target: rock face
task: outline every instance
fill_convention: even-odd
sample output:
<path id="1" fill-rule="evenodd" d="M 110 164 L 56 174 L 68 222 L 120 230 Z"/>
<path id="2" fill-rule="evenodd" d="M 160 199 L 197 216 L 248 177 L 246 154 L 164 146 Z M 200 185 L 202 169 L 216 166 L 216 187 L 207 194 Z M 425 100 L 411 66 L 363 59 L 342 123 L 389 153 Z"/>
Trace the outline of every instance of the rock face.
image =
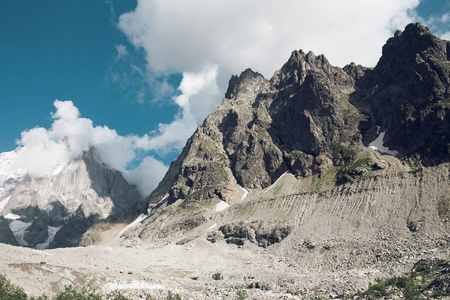
<path id="1" fill-rule="evenodd" d="M 9 222 L 8 221 L 3 218 L 5 217 L 0 216 L 0 243 L 9 244 L 14 246 L 18 246 L 18 243 L 14 236 L 14 235 L 9 226 Z"/>
<path id="2" fill-rule="evenodd" d="M 381 131 L 386 131 L 385 143 L 405 156 L 414 156 L 422 160 L 428 165 L 448 161 L 450 140 L 449 127 L 450 92 L 449 88 L 450 76 L 450 42 L 438 39 L 427 28 L 415 23 L 407 26 L 403 32 L 397 31 L 394 37 L 389 39 L 383 49 L 383 54 L 375 68 L 369 72 L 361 81 L 360 87 L 364 95 L 355 102 L 369 103 L 370 107 L 369 113 L 371 123 L 380 126 Z"/>
<path id="3" fill-rule="evenodd" d="M 33 178 L 19 170 L 12 172 L 3 172 L 0 184 L 2 188 L 0 200 L 2 220 L 1 224 L 8 224 L 16 239 L 12 240 L 9 235 L 3 239 L 3 242 L 36 248 L 47 248 L 77 246 L 83 233 L 93 224 L 109 217 L 129 214 L 140 197 L 134 187 L 129 185 L 120 172 L 109 168 L 96 157 L 96 152 L 93 148 L 80 158 L 67 165 L 55 166 L 53 170 L 48 174 L 39 178 Z M 4 171 L 14 158 L 14 156 L 20 148 L 12 152 L 2 154 L 1 166 Z"/>
<path id="4" fill-rule="evenodd" d="M 450 42 L 438 39 L 427 28 L 415 23 L 407 26 L 403 32 L 398 31 L 383 47 L 383 55 L 374 70 L 351 64 L 341 68 L 331 66 L 323 55 L 315 56 L 312 52 L 294 51 L 286 64 L 268 80 L 261 75 L 248 69 L 239 76 L 232 76 L 222 105 L 208 117 L 188 141 L 180 156 L 171 166 L 166 176 L 155 191 L 149 196 L 150 209 L 181 199 L 185 201 L 209 201 L 216 198 L 231 203 L 242 192 L 238 186 L 248 189 L 264 189 L 287 171 L 299 177 L 317 176 L 321 178 L 331 171 L 335 172 L 334 181 L 339 184 L 370 175 L 377 170 L 383 169 L 387 166 L 367 153 L 367 146 L 378 137 L 388 153 L 397 153 L 397 157 L 417 165 L 435 165 L 449 160 L 450 130 L 449 124 L 450 88 Z"/>

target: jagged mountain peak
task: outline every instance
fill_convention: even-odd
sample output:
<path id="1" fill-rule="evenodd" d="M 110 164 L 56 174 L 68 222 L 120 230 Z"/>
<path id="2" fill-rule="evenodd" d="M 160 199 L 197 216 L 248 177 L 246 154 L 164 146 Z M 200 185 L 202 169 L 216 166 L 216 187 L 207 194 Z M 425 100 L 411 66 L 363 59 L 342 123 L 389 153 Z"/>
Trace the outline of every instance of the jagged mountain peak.
<path id="1" fill-rule="evenodd" d="M 302 50 L 296 50 L 292 52 L 290 57 L 287 62 L 283 65 L 281 69 L 275 72 L 271 79 L 271 84 L 278 88 L 284 88 L 293 85 L 293 86 L 302 84 L 305 80 L 307 76 L 315 73 L 322 74 L 334 74 L 338 69 L 332 66 L 323 54 L 317 56 L 310 50 L 307 54 Z"/>
<path id="2" fill-rule="evenodd" d="M 429 28 L 420 24 L 419 22 L 414 22 L 416 23 L 411 23 L 406 26 L 404 30 L 405 31 L 397 30 L 394 35 L 395 36 L 390 39 L 397 39 L 401 38 L 404 40 L 408 40 L 415 43 L 419 38 L 419 42 L 423 38 L 430 40 L 434 39 L 435 37 L 431 32 Z"/>
<path id="3" fill-rule="evenodd" d="M 402 118 L 402 113 L 416 109 L 423 117 L 426 113 L 417 105 L 418 101 L 410 101 L 408 97 L 415 97 L 422 101 L 448 90 L 448 71 L 446 55 L 438 55 L 438 51 L 446 51 L 446 42 L 440 40 L 419 24 L 410 24 L 405 31 L 388 40 L 382 56 L 374 70 L 352 63 L 342 68 L 332 66 L 324 56 L 301 50 L 294 50 L 287 62 L 268 80 L 258 73 L 248 69 L 239 76 L 232 77 L 223 103 L 216 111 L 212 112 L 189 140 L 179 158 L 171 167 L 155 193 L 148 198 L 151 203 L 158 203 L 162 200 L 172 203 L 180 199 L 220 199 L 228 201 L 240 193 L 238 185 L 251 189 L 263 189 L 270 185 L 286 170 L 299 177 L 324 176 L 328 171 L 340 169 L 334 180 L 339 184 L 384 168 L 383 163 L 367 153 L 367 146 L 380 137 L 386 153 L 412 156 L 416 150 L 425 155 L 419 148 L 425 143 L 417 139 L 424 138 L 435 150 L 439 149 L 444 161 L 448 159 L 447 141 L 445 102 L 431 108 L 434 112 L 428 116 L 427 126 L 438 129 L 432 133 L 425 128 L 413 129 L 408 127 L 409 122 Z M 395 61 L 401 54 L 401 50 L 425 53 L 426 62 L 414 61 L 414 66 L 403 65 L 395 68 Z M 420 39 L 434 41 L 426 47 L 437 47 L 435 51 L 424 52 L 407 46 L 409 42 L 420 44 Z M 361 156 L 365 156 L 364 165 L 360 171 L 351 170 L 350 165 Z M 429 84 L 438 87 L 419 92 L 412 92 L 414 85 Z M 422 136 L 414 137 L 417 132 L 421 132 Z M 419 81 L 410 84 L 412 78 Z M 419 120 L 415 127 L 424 123 Z"/>
<path id="4" fill-rule="evenodd" d="M 316 56 L 313 51 L 308 51 L 306 54 L 301 48 L 300 50 L 296 50 L 292 51 L 291 55 L 286 64 L 284 65 L 295 65 L 300 66 L 306 69 L 316 68 L 319 67 L 328 66 L 329 64 L 328 60 L 326 58 L 323 54 Z"/>
<path id="5" fill-rule="evenodd" d="M 429 29 L 417 23 L 407 25 L 403 32 L 398 31 L 395 36 L 389 39 L 383 48 L 383 54 L 375 68 L 365 79 L 364 88 L 367 92 L 365 102 L 371 106 L 369 114 L 373 123 L 372 131 L 375 131 L 375 125 L 380 127 L 382 131 L 386 131 L 385 143 L 402 154 L 409 156 L 413 155 L 434 165 L 438 161 L 446 161 L 449 154 L 446 143 L 450 142 L 447 132 L 448 122 L 450 91 L 450 42 L 440 39 L 432 34 Z"/>
<path id="6" fill-rule="evenodd" d="M 383 47 L 382 57 L 377 65 L 377 69 L 384 65 L 391 64 L 391 69 L 398 68 L 400 72 L 419 64 L 437 62 L 450 60 L 450 52 L 449 54 L 450 45 L 449 41 L 442 40 L 432 34 L 430 30 L 419 23 L 413 23 L 408 25 L 407 25 L 404 31 L 397 31 L 394 37 L 390 38 Z"/>
<path id="7" fill-rule="evenodd" d="M 233 75 L 229 81 L 228 89 L 225 95 L 225 99 L 237 99 L 237 94 L 242 93 L 249 93 L 260 92 L 259 87 L 262 83 L 267 81 L 261 73 L 255 72 L 249 68 L 242 72 L 239 76 Z"/>

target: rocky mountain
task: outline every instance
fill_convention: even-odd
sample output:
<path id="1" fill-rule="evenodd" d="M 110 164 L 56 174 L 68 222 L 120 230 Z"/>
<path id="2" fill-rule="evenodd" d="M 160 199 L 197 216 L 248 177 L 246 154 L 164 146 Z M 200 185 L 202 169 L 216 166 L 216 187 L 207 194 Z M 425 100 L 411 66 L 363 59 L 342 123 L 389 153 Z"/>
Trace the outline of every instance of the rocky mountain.
<path id="1" fill-rule="evenodd" d="M 0 221 L 1 231 L 0 242 L 11 244 L 43 249 L 48 248 L 75 246 L 79 245 L 83 233 L 93 224 L 106 219 L 125 215 L 131 211 L 141 197 L 134 187 L 130 186 L 119 171 L 111 169 L 100 161 L 97 157 L 96 150 L 92 148 L 81 157 L 65 165 L 57 165 L 47 174 L 39 178 L 35 178 L 27 174 L 24 170 L 11 168 L 15 158 L 22 149 L 18 148 L 14 151 L 0 154 Z"/>
<path id="2" fill-rule="evenodd" d="M 426 165 L 432 165 L 449 160 L 449 111 L 450 97 L 449 90 L 450 72 L 449 68 L 450 50 L 450 45 L 448 41 L 438 39 L 426 28 L 417 23 L 408 25 L 403 32 L 397 31 L 394 37 L 389 39 L 383 49 L 383 54 L 376 67 L 368 72 L 357 84 L 358 93 L 353 97 L 351 102 L 370 117 L 369 122 L 361 127 L 365 129 L 370 123 L 374 132 L 373 124 L 380 126 L 382 132 L 386 131 L 385 143 L 398 151 L 401 157 L 405 156 Z M 362 129 L 366 141 L 371 135 Z"/>
<path id="3" fill-rule="evenodd" d="M 189 140 L 177 160 L 172 163 L 165 177 L 148 199 L 150 216 L 138 226 L 123 235 L 123 244 L 129 246 L 169 239 L 179 245 L 192 244 L 200 239 L 213 243 L 266 248 L 275 257 L 280 258 L 280 277 L 265 280 L 279 280 L 288 273 L 305 271 L 303 267 L 326 272 L 373 269 L 386 275 L 410 270 L 413 264 L 424 256 L 431 258 L 449 257 L 450 228 L 448 220 L 449 215 L 450 121 L 450 42 L 437 38 L 425 27 L 416 22 L 399 31 L 383 46 L 383 54 L 375 68 L 366 68 L 352 63 L 342 68 L 332 66 L 323 55 L 294 51 L 288 61 L 269 80 L 249 69 L 231 78 L 222 106 L 210 114 Z M 237 275 L 230 271 L 229 278 Z"/>
<path id="4" fill-rule="evenodd" d="M 369 155 L 368 146 L 377 143 L 378 149 L 417 166 L 429 166 L 449 161 L 450 130 L 449 121 L 450 43 L 433 36 L 428 28 L 416 23 L 407 26 L 403 32 L 397 31 L 383 48 L 383 54 L 375 68 L 371 69 L 351 64 L 341 68 L 331 66 L 323 55 L 315 56 L 312 52 L 294 51 L 288 61 L 269 81 L 261 75 L 248 69 L 239 76 L 232 76 L 222 105 L 208 117 L 189 140 L 178 159 L 172 163 L 166 176 L 149 198 L 152 207 L 172 203 L 180 199 L 184 201 L 218 199 L 231 202 L 242 194 L 242 189 L 264 189 L 271 185 L 286 171 L 301 179 L 311 176 L 323 177 L 326 173 L 334 170 L 336 184 L 349 182 L 385 168 L 385 164 Z"/>

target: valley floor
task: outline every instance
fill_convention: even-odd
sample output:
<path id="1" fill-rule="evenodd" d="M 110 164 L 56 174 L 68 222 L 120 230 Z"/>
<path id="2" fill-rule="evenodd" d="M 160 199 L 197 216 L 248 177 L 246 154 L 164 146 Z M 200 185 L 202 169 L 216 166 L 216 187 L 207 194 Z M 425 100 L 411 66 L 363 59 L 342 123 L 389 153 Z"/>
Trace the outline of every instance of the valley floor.
<path id="1" fill-rule="evenodd" d="M 409 271 L 416 260 L 403 258 L 399 260 L 394 272 L 389 268 L 374 268 L 343 270 L 313 269 L 302 267 L 300 260 L 298 265 L 288 264 L 282 255 L 277 254 L 276 248 L 261 248 L 251 244 L 240 247 L 219 242 L 214 244 L 198 239 L 184 245 L 169 243 L 157 246 L 147 245 L 134 248 L 99 246 L 46 250 L 42 251 L 0 244 L 0 273 L 4 274 L 15 284 L 22 286 L 28 294 L 38 296 L 42 294 L 53 295 L 62 290 L 65 285 L 83 286 L 89 283 L 99 288 L 106 293 L 117 290 L 132 298 L 144 300 L 148 294 L 162 300 L 169 291 L 180 294 L 185 299 L 235 299 L 237 291 L 244 288 L 250 299 L 298 299 L 320 297 L 327 298 L 335 296 L 343 292 L 351 293 L 358 289 L 364 289 L 377 278 L 401 274 Z M 435 249 L 423 254 L 427 257 L 450 257 L 447 249 Z"/>
<path id="2" fill-rule="evenodd" d="M 299 185 L 292 176 L 284 176 L 271 187 L 256 195 L 254 190 L 239 196 L 237 202 L 222 210 L 200 206 L 194 210 L 180 206 L 167 207 L 157 216 L 143 220 L 121 235 L 127 224 L 116 224 L 110 229 L 102 233 L 105 243 L 96 246 L 39 250 L 0 244 L 0 272 L 31 295 L 39 296 L 43 293 L 52 296 L 69 284 L 79 287 L 90 284 L 106 293 L 117 290 L 134 299 L 146 299 L 147 295 L 163 300 L 169 291 L 180 294 L 183 299 L 236 299 L 238 291 L 244 289 L 250 299 L 294 299 L 331 298 L 341 294 L 349 295 L 367 288 L 368 284 L 380 278 L 402 275 L 410 272 L 415 263 L 422 259 L 450 259 L 449 187 L 450 164 L 443 165 L 416 171 L 383 174 L 346 185 L 334 187 L 328 190 L 296 193 L 290 187 Z M 287 236 L 274 241 L 272 235 L 267 237 L 269 244 L 258 245 L 249 233 L 273 228 L 290 228 Z M 204 221 L 196 226 L 195 218 Z M 186 224 L 195 224 L 193 228 L 186 228 Z M 212 233 L 217 239 L 209 239 Z"/>

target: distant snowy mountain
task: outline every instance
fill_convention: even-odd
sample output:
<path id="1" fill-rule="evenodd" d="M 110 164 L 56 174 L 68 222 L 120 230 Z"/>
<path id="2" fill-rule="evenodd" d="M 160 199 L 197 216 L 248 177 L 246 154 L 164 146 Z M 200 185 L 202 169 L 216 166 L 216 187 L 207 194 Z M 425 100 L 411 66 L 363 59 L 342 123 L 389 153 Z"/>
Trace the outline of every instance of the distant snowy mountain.
<path id="1" fill-rule="evenodd" d="M 10 233 L 4 231 L 0 237 L 0 242 L 42 249 L 56 247 L 77 246 L 83 233 L 93 224 L 112 215 L 123 215 L 130 212 L 140 196 L 136 189 L 127 182 L 119 171 L 110 168 L 99 160 L 93 147 L 81 157 L 63 165 L 56 165 L 48 172 L 38 178 L 33 177 L 27 174 L 26 170 L 15 167 L 17 158 L 22 148 L 18 148 L 13 151 L 0 154 L 0 217 L 0 221 L 4 230 L 10 229 L 17 243 L 12 240 Z"/>

